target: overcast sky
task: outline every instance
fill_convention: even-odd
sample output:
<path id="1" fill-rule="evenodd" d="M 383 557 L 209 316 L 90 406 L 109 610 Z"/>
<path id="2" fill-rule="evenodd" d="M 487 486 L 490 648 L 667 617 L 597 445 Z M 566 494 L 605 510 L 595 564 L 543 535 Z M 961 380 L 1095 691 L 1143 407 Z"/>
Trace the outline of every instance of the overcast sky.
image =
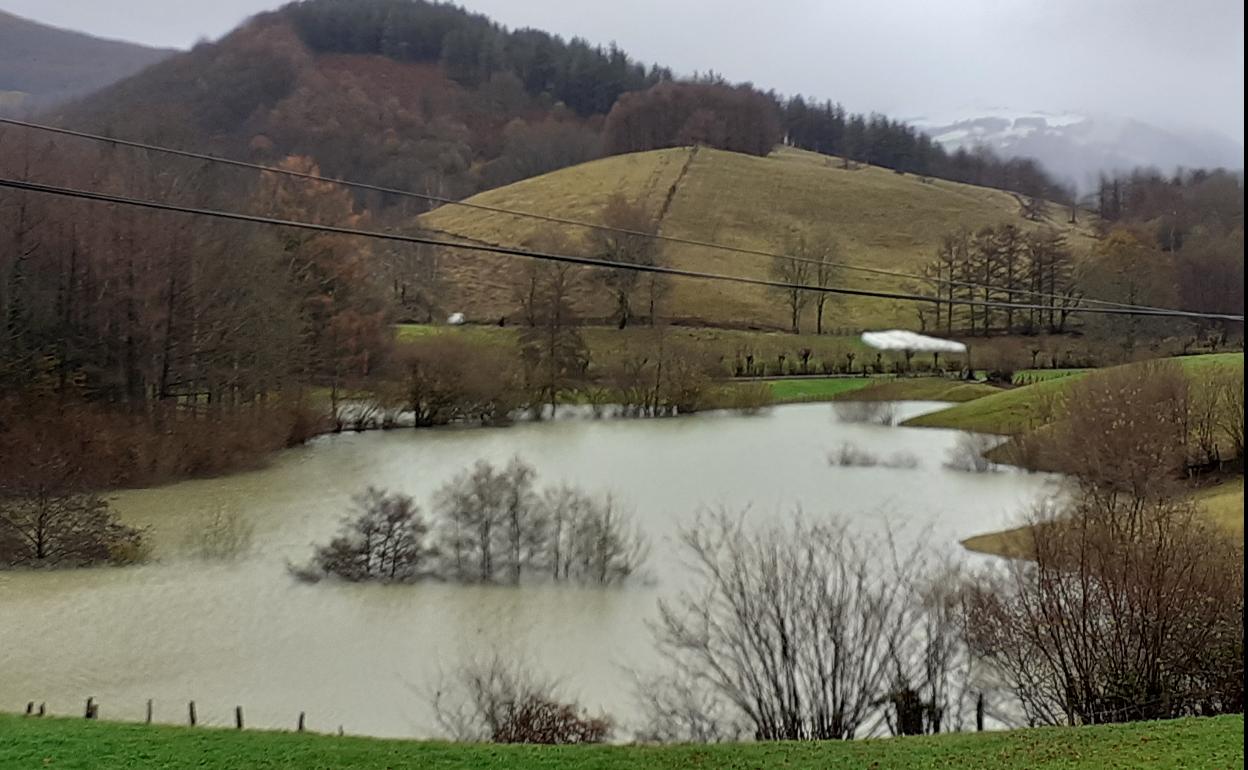
<path id="1" fill-rule="evenodd" d="M 833 98 L 855 111 L 879 110 L 897 118 L 967 116 L 986 108 L 1109 113 L 1171 126 L 1213 129 L 1244 142 L 1244 0 L 650 0 L 465 0 L 464 5 L 510 26 L 531 26 L 604 44 L 613 41 L 642 61 L 664 63 L 683 75 L 712 68 L 732 80 L 750 80 L 761 87 Z M 185 47 L 202 38 L 218 38 L 250 14 L 278 6 L 281 0 L 0 0 L 0 8 L 26 17 L 98 35 L 155 45 Z"/>

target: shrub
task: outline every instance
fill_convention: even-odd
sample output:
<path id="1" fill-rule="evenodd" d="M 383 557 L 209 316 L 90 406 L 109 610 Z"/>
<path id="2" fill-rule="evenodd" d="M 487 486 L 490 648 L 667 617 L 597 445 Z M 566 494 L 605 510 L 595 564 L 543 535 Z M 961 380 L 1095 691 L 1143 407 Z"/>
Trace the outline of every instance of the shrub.
<path id="1" fill-rule="evenodd" d="M 239 511 L 216 509 L 201 529 L 192 531 L 184 540 L 184 549 L 188 554 L 201 559 L 213 561 L 228 561 L 242 558 L 251 550 L 254 538 L 254 526 Z"/>
<path id="2" fill-rule="evenodd" d="M 829 462 L 842 467 L 873 467 L 879 464 L 879 458 L 875 455 L 868 452 L 847 441 L 841 445 L 838 450 L 829 456 Z"/>
<path id="3" fill-rule="evenodd" d="M 428 698 L 441 728 L 452 740 L 476 742 L 560 744 L 600 743 L 610 736 L 611 722 L 607 717 L 590 717 L 582 713 L 577 705 L 560 698 L 558 685 L 548 677 L 535 672 L 517 660 L 496 653 L 487 659 L 470 661 L 458 667 L 450 678 L 443 678 Z"/>
<path id="4" fill-rule="evenodd" d="M 885 401 L 838 401 L 833 403 L 833 411 L 841 422 L 850 423 L 872 423 L 889 426 L 895 423 L 896 411 L 893 403 Z"/>
<path id="5" fill-rule="evenodd" d="M 370 487 L 366 492 L 353 498 L 358 514 L 343 520 L 339 534 L 329 544 L 317 548 L 310 565 L 292 570 L 300 578 L 311 581 L 330 575 L 350 581 L 380 580 L 390 582 L 412 581 L 428 574 L 427 567 L 431 554 L 425 542 L 429 528 L 411 497 Z"/>
<path id="6" fill-rule="evenodd" d="M 977 473 L 990 472 L 994 467 L 994 463 L 986 456 L 989 452 L 1001 444 L 1003 440 L 1001 437 L 984 434 L 968 432 L 963 432 L 959 437 L 954 447 L 950 449 L 944 466 L 952 470 Z"/>

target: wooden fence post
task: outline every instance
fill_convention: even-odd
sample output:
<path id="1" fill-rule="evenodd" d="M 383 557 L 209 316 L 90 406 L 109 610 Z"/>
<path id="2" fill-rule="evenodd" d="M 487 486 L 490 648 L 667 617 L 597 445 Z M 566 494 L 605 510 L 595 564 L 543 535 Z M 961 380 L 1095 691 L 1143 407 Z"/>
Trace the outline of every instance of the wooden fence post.
<path id="1" fill-rule="evenodd" d="M 297 727 L 297 732 L 304 732 L 305 728 L 305 712 L 300 711 L 298 718 Z"/>
<path id="2" fill-rule="evenodd" d="M 43 717 L 46 713 L 46 703 L 41 702 L 38 709 L 37 714 L 38 717 Z"/>
<path id="3" fill-rule="evenodd" d="M 86 719 L 95 719 L 98 712 L 98 707 L 94 702 L 93 697 L 88 697 L 86 704 L 84 715 Z"/>
<path id="4" fill-rule="evenodd" d="M 189 723 L 192 727 L 196 725 L 196 710 L 195 703 L 193 700 L 189 702 L 188 707 Z"/>
<path id="5" fill-rule="evenodd" d="M 25 715 L 30 716 L 33 714 L 35 703 L 32 701 L 26 704 Z"/>
<path id="6" fill-rule="evenodd" d="M 236 729 L 242 730 L 244 727 L 243 711 L 241 706 L 236 706 L 235 711 L 235 715 Z"/>
<path id="7" fill-rule="evenodd" d="M 976 729 L 980 732 L 984 731 L 984 713 L 985 709 L 983 692 L 980 692 L 977 698 L 976 707 Z"/>
<path id="8" fill-rule="evenodd" d="M 149 725 L 152 723 L 153 715 L 153 703 L 152 699 L 148 699 L 146 703 L 146 714 L 145 723 Z"/>

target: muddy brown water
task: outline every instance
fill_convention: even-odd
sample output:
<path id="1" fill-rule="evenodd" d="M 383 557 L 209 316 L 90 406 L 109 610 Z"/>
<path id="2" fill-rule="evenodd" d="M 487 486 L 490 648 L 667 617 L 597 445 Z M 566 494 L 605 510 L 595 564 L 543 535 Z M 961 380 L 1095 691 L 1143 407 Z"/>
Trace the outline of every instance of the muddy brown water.
<path id="1" fill-rule="evenodd" d="M 807 516 L 839 515 L 867 528 L 889 519 L 903 544 L 919 539 L 952 551 L 960 538 L 1002 526 L 1052 489 L 1052 477 L 1015 471 L 970 475 L 942 467 L 958 437 L 956 432 L 841 423 L 827 404 L 781 406 L 757 416 L 716 413 L 664 420 L 564 419 L 497 429 L 406 430 L 332 436 L 280 454 L 261 471 L 112 494 L 111 499 L 127 521 L 149 527 L 154 559 L 144 566 L 53 572 L 0 572 L 0 711 L 20 711 L 31 699 L 58 714 L 79 714 L 88 695 L 99 703 L 101 719 L 142 720 L 150 698 L 158 721 L 184 722 L 189 700 L 195 700 L 201 724 L 232 725 L 234 706 L 243 705 L 248 727 L 292 729 L 300 711 L 307 711 L 308 729 L 380 736 L 429 736 L 436 731 L 426 694 L 463 659 L 499 651 L 520 656 L 562 680 L 568 693 L 628 725 L 635 717 L 628 670 L 655 665 L 646 620 L 655 616 L 656 600 L 686 585 L 672 535 L 700 506 L 750 507 L 750 516 L 761 521 L 790 515 L 799 505 Z M 571 482 L 591 491 L 610 492 L 630 509 L 654 543 L 646 580 L 622 588 L 600 589 L 538 584 L 516 588 L 436 584 L 394 585 L 300 584 L 288 576 L 286 563 L 307 560 L 311 545 L 332 536 L 353 495 L 370 484 L 408 493 L 427 503 L 435 489 L 478 458 L 502 462 L 517 454 L 538 468 L 539 483 Z M 218 510 L 239 511 L 255 524 L 253 550 L 235 563 L 207 563 L 185 552 L 187 533 Z M 826 455 L 846 441 L 883 457 L 906 451 L 919 459 L 913 469 L 833 467 Z M 900 419 L 938 408 L 939 404 L 912 402 L 897 405 Z"/>

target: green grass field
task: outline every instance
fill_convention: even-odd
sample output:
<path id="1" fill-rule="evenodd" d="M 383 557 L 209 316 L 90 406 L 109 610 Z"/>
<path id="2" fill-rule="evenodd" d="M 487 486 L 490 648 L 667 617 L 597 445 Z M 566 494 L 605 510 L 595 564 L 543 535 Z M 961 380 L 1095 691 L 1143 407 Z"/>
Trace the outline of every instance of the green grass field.
<path id="1" fill-rule="evenodd" d="M 1081 374 L 1087 371 L 1086 369 L 1062 369 L 1028 369 L 1015 372 L 1012 379 L 1012 385 L 1028 385 L 1038 382 Z"/>
<path id="2" fill-rule="evenodd" d="M 1072 373 L 1064 377 L 1045 379 L 1033 384 L 1009 390 L 912 419 L 905 424 L 911 426 L 945 428 L 1006 435 L 1015 435 L 1038 427 L 1045 398 L 1061 392 L 1087 373 Z M 1244 353 L 1221 353 L 1175 358 L 1190 373 L 1194 373 L 1207 366 L 1235 366 L 1242 368 L 1244 364 Z"/>
<path id="3" fill-rule="evenodd" d="M 1018 435 L 1040 427 L 1043 400 L 1061 392 L 1086 372 L 1075 372 L 1067 376 L 1043 379 L 1033 384 L 1013 389 L 909 420 L 905 424 L 911 426 L 949 428 L 1007 435 Z M 1233 536 L 1242 540 L 1244 531 L 1244 493 L 1243 480 L 1241 476 L 1211 487 L 1195 489 L 1192 494 L 1211 519 Z M 1028 530 L 1024 526 L 982 534 L 963 540 L 962 545 L 972 551 L 1001 556 L 1014 556 L 1025 554 L 1029 548 Z M 1209 366 L 1230 366 L 1242 368 L 1245 360 L 1242 353 L 1223 353 L 1176 358 L 1187 372 L 1194 375 Z"/>
<path id="4" fill-rule="evenodd" d="M 879 401 L 941 401 L 953 403 L 962 403 L 995 395 L 1001 392 L 1000 388 L 980 382 L 965 382 L 954 379 L 935 377 L 919 377 L 917 378 L 900 378 L 879 380 L 862 389 L 839 397 L 848 400 Z"/>
<path id="5" fill-rule="evenodd" d="M 869 378 L 822 378 L 779 381 L 772 381 L 768 383 L 776 403 L 791 403 L 828 401 L 854 393 L 862 392 L 863 388 L 869 388 L 873 381 Z"/>
<path id="6" fill-rule="evenodd" d="M 81 720 L 0 716 L 0 768 L 52 768 L 82 770 L 97 768 L 259 770 L 333 768 L 368 770 L 503 770 L 795 770 L 809 768 L 836 770 L 1226 770 L 1243 768 L 1243 717 L 1239 716 L 1071 728 L 1041 728 L 1013 731 L 843 742 L 647 747 L 619 746 L 577 747 L 503 746 L 364 739 L 360 738 L 119 724 Z"/>
<path id="7" fill-rule="evenodd" d="M 475 203 L 598 223 L 609 198 L 616 193 L 640 202 L 655 215 L 665 211 L 660 228 L 664 235 L 766 251 L 782 251 L 793 233 L 826 226 L 842 243 L 844 263 L 914 272 L 927 262 L 943 236 L 963 226 L 970 229 L 1010 222 L 1027 231 L 1042 227 L 1062 231 L 1080 255 L 1091 245 L 1091 214 L 1074 227 L 1057 211 L 1040 224 L 1024 219 L 1015 197 L 1001 191 L 940 180 L 928 180 L 868 166 L 847 170 L 831 157 L 784 147 L 765 158 L 708 149 L 673 148 L 604 158 L 488 191 L 469 199 Z M 670 278 L 670 292 L 658 309 L 664 316 L 703 321 L 704 325 L 750 324 L 782 330 L 787 326 L 783 301 L 764 287 Z M 467 252 L 446 254 L 441 265 L 447 311 L 464 311 L 472 321 L 516 314 L 515 288 L 523 271 L 515 259 Z M 551 225 L 536 220 L 445 205 L 421 217 L 423 226 L 479 242 L 513 246 L 527 245 Z M 913 306 L 895 301 L 846 297 L 833 300 L 825 317 L 830 328 L 911 328 L 915 323 Z M 672 266 L 755 278 L 767 276 L 772 261 L 756 256 L 672 243 L 664 245 L 663 259 Z M 610 299 L 588 279 L 577 291 L 575 305 L 584 317 L 610 316 Z M 839 282 L 854 287 L 898 291 L 905 280 L 847 272 Z M 589 234 L 584 228 L 560 227 L 570 239 L 567 249 L 583 253 L 589 246 Z M 809 309 L 803 328 L 814 328 Z"/>
<path id="8" fill-rule="evenodd" d="M 1203 506 L 1210 518 L 1231 533 L 1236 534 L 1242 539 L 1244 531 L 1244 480 L 1241 476 L 1210 487 L 1199 489 L 1194 498 Z"/>

